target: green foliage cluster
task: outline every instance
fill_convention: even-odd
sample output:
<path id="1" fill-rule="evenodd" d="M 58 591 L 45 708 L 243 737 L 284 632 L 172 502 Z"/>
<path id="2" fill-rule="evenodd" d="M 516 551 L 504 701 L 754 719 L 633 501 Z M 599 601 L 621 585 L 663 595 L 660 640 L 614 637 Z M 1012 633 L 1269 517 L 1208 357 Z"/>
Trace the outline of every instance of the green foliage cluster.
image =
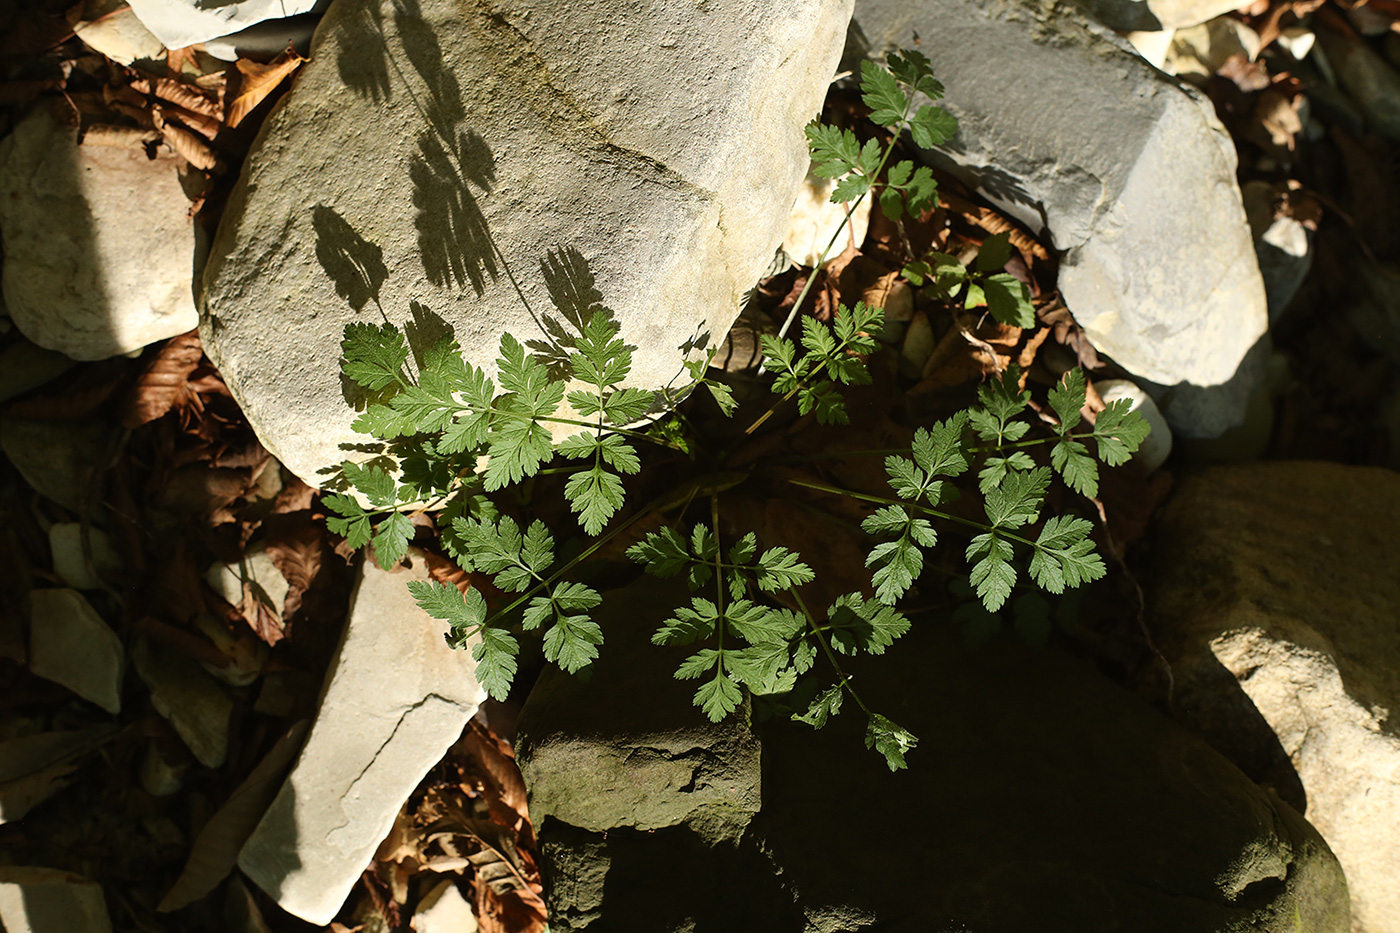
<path id="1" fill-rule="evenodd" d="M 532 353 L 509 333 L 501 338 L 494 378 L 465 360 L 450 334 L 415 354 L 396 325 L 350 324 L 342 345 L 344 376 L 369 397 L 354 427 L 384 442 L 384 457 L 342 466 L 347 491 L 325 497 L 330 527 L 355 547 L 370 546 L 382 567 L 402 560 L 414 531 L 405 506 L 436 509 L 444 548 L 464 571 L 486 575 L 505 597 L 492 607 L 480 591 L 429 581 L 408 584 L 423 610 L 449 624 L 448 642 L 473 651 L 480 681 L 493 697 L 504 698 L 516 674 L 523 633 L 539 632 L 545 659 L 572 673 L 597 660 L 606 635 L 592 616 L 603 597 L 572 572 L 626 524 L 613 522 L 626 497 L 625 477 L 640 471 L 639 440 L 692 450 L 675 426 L 650 434 L 632 427 L 649 416 L 670 414 L 677 398 L 703 384 L 726 417 L 738 407 L 728 388 L 707 378 L 705 358 L 685 363 L 692 384 L 681 392 L 627 387 L 632 354 L 612 313 L 600 305 L 568 317 L 578 333 L 546 353 Z M 1015 366 L 979 389 L 978 405 L 916 432 L 908 450 L 887 456 L 888 497 L 802 483 L 869 501 L 874 507 L 861 525 L 869 537 L 870 589 L 842 594 L 825 608 L 807 606 L 801 590 L 816 574 L 788 542 L 762 542 L 753 534 L 722 540 L 717 491 L 709 491 L 710 517 L 685 529 L 668 523 L 628 549 L 627 556 L 656 578 L 683 578 L 692 598 L 656 628 L 653 643 L 690 649 L 674 676 L 698 682 L 693 702 L 715 722 L 737 710 L 746 695 L 788 695 L 824 661 L 831 679 L 793 719 L 820 729 L 850 698 L 867 717 L 866 744 L 901 769 L 916 737 L 865 705 L 842 667 L 842 657 L 884 654 L 911 626 L 898 604 L 919 578 L 946 525 L 974 531 L 964 550 L 970 586 L 986 612 L 1001 609 L 1025 574 L 1035 586 L 1054 595 L 1104 575 L 1086 520 L 1066 514 L 1041 518 L 1053 477 L 1087 497 L 1097 492 L 1098 462 L 1122 464 L 1146 435 L 1146 423 L 1115 401 L 1083 431 L 1084 374 L 1072 371 L 1048 395 L 1057 422 L 1033 438 L 1028 399 Z M 799 341 L 765 336 L 762 344 L 775 401 L 748 431 L 789 400 L 824 424 L 848 423 L 841 387 L 871 381 L 866 359 L 878 351 L 884 311 L 861 304 L 839 307 L 830 325 L 804 318 Z M 940 143 L 956 129 L 951 117 L 936 107 L 913 108 L 916 92 L 937 100 L 942 91 L 921 54 L 891 55 L 888 71 L 866 62 L 861 73 L 873 121 L 909 134 L 922 146 Z M 568 473 L 563 491 L 588 543 L 561 560 L 554 533 L 538 519 L 525 526 L 499 511 L 488 494 L 517 487 L 546 470 Z M 850 131 L 815 125 L 807 131 L 818 173 L 845 176 L 832 199 L 852 201 L 875 191 L 895 146 L 859 142 Z M 900 161 L 884 175 L 879 204 L 891 218 L 927 210 L 937 202 L 929 171 Z M 995 315 L 1012 289 L 991 271 L 1007 262 L 1003 245 L 992 242 L 958 281 L 970 289 L 976 284 Z M 974 469 L 984 522 L 946 510 Z M 952 266 L 935 257 L 931 280 L 953 282 Z M 1050 444 L 1049 465 L 1038 465 L 1029 448 Z M 1018 296 L 1011 320 L 1023 319 Z"/>

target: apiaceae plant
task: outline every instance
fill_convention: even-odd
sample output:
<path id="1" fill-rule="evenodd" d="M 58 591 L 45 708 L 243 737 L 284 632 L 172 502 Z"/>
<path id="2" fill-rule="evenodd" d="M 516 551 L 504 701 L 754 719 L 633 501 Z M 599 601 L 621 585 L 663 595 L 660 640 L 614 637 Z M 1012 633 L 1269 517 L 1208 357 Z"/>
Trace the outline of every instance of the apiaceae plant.
<path id="1" fill-rule="evenodd" d="M 616 519 L 628 492 L 625 477 L 639 472 L 645 444 L 699 451 L 707 445 L 675 420 L 646 429 L 635 426 L 653 412 L 672 413 L 683 395 L 703 386 L 726 417 L 738 407 L 729 387 L 708 377 L 705 357 L 684 364 L 690 385 L 681 391 L 627 387 L 633 354 L 610 311 L 596 304 L 570 318 L 577 332 L 551 362 L 508 334 L 501 338 L 495 378 L 464 359 L 451 335 L 416 354 L 394 324 L 349 324 L 342 345 L 342 374 L 370 396 L 354 428 L 383 442 L 389 458 L 341 465 L 349 491 L 324 497 L 330 528 L 389 567 L 403 558 L 415 530 L 405 506 L 433 509 L 445 552 L 466 572 L 487 575 L 502 595 L 492 606 L 479 589 L 419 580 L 408 584 L 422 609 L 449 624 L 448 643 L 472 650 L 480 682 L 493 697 L 504 698 L 515 676 L 524 633 L 541 632 L 543 657 L 572 674 L 598 659 L 606 634 L 592 616 L 603 596 L 573 572 L 628 524 Z M 971 527 L 968 584 L 988 612 L 1002 608 L 1024 576 L 1053 595 L 1105 575 L 1085 518 L 1041 515 L 1055 475 L 1078 494 L 1096 495 L 1099 462 L 1124 463 L 1148 432 L 1125 400 L 1111 404 L 1085 427 L 1086 379 L 1074 369 L 1048 395 L 1055 422 L 1032 438 L 1028 393 L 1014 365 L 979 389 L 978 405 L 916 430 L 909 449 L 887 455 L 888 495 L 870 495 L 803 480 L 793 482 L 867 501 L 869 588 L 840 595 L 828 606 L 807 604 L 801 589 L 817 575 L 791 543 L 722 535 L 719 504 L 725 483 L 696 483 L 676 500 L 708 499 L 709 515 L 687 527 L 673 519 L 628 548 L 626 555 L 655 577 L 683 579 L 692 596 L 668 618 L 656 620 L 654 644 L 692 648 L 674 676 L 698 682 L 693 701 L 714 722 L 734 712 L 749 695 L 782 695 L 793 691 L 800 678 L 823 677 L 813 700 L 792 717 L 819 729 L 850 699 L 867 718 L 866 740 L 895 770 L 917 738 L 865 704 L 842 665 L 842 656 L 885 653 L 911 626 L 899 603 L 919 577 L 943 526 Z M 915 101 L 943 94 L 922 54 L 891 54 L 887 68 L 864 62 L 861 87 L 873 121 L 891 130 L 889 143 L 860 142 L 853 132 L 815 123 L 806 130 L 816 175 L 841 178 L 831 200 L 848 204 L 878 193 L 879 207 L 892 222 L 933 209 L 938 196 L 931 172 L 904 160 L 888 166 L 902 131 L 925 148 L 946 141 L 957 125 L 942 109 Z M 780 335 L 763 337 L 764 364 L 775 398 L 746 434 L 790 401 L 821 424 L 848 423 L 842 386 L 871 382 L 867 359 L 880 349 L 883 310 L 860 302 L 838 308 L 830 325 L 803 317 L 799 342 Z M 990 241 L 971 271 L 941 253 L 911 263 L 907 276 L 925 275 L 945 289 L 977 289 L 990 314 L 1005 323 L 1029 326 L 1029 295 L 1013 277 L 992 272 L 1007 261 L 1003 245 Z M 564 494 L 584 536 L 565 560 L 554 531 L 539 519 L 524 524 L 501 512 L 490 496 L 526 484 L 543 471 L 567 472 Z M 984 519 L 973 520 L 945 508 L 974 471 Z M 723 454 L 707 453 L 713 474 L 734 475 Z M 1028 448 L 1051 444 L 1048 466 L 1037 465 Z M 668 508 L 657 503 L 633 512 L 628 522 Z"/>

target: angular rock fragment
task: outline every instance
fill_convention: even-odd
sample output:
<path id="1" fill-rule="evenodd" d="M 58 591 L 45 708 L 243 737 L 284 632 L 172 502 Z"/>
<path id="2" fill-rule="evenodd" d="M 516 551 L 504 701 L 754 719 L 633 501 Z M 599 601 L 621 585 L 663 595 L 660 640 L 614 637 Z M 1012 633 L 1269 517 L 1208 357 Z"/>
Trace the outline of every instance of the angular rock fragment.
<path id="1" fill-rule="evenodd" d="M 152 703 L 158 712 L 167 719 L 193 755 L 204 767 L 215 768 L 223 764 L 227 753 L 229 721 L 233 711 L 233 702 L 220 686 L 197 662 L 151 645 L 143 638 L 137 641 L 132 653 L 133 666 L 150 691 Z"/>
<path id="2" fill-rule="evenodd" d="M 1181 477 L 1155 524 L 1149 603 L 1159 645 L 1172 663 L 1180 716 L 1248 774 L 1300 808 L 1323 835 L 1346 871 L 1356 931 L 1394 931 L 1400 908 L 1400 750 L 1394 714 L 1400 707 L 1400 630 L 1396 624 L 1400 584 L 1393 533 L 1400 520 L 1400 476 L 1390 470 L 1317 462 L 1275 462 L 1212 468 Z"/>
<path id="3" fill-rule="evenodd" d="M 664 1 L 618 11 L 609 0 L 565 4 L 512 0 L 483 7 L 433 0 L 345 0 L 328 11 L 296 86 L 270 118 L 229 202 L 204 278 L 201 338 L 265 446 L 295 474 L 314 484 L 358 442 L 336 364 L 345 324 L 388 317 L 422 339 L 450 324 L 468 359 L 494 373 L 502 331 L 535 342 L 570 338 L 566 315 L 600 302 L 615 310 L 625 341 L 636 346 L 629 384 L 653 389 L 671 382 L 700 341 L 720 341 L 739 312 L 740 300 L 770 264 L 809 162 L 802 128 L 820 110 L 850 14 L 851 0 L 764 0 L 760 3 Z"/>
<path id="4" fill-rule="evenodd" d="M 126 656 L 121 641 L 80 593 L 72 589 L 33 590 L 30 595 L 30 669 L 34 674 L 61 684 L 80 696 L 115 714 L 121 711 L 121 685 Z"/>
<path id="5" fill-rule="evenodd" d="M 1000 208 L 1036 231 L 1046 231 L 1062 256 L 1058 282 L 1066 304 L 1097 347 L 1141 380 L 1168 386 L 1214 387 L 1230 379 L 1267 327 L 1265 296 L 1235 177 L 1236 159 L 1232 142 L 1204 96 L 1146 64 L 1127 44 L 1073 7 L 969 0 L 916 4 L 895 0 L 859 0 L 843 67 L 896 47 L 918 48 L 932 60 L 934 73 L 947 89 L 944 106 L 959 119 L 959 134 L 929 157 L 963 177 Z M 1247 392 L 1233 392 L 1216 407 L 1197 403 L 1181 418 L 1165 403 L 1163 412 L 1179 435 L 1211 437 L 1241 420 Z"/>
<path id="6" fill-rule="evenodd" d="M 310 734 L 294 768 L 239 856 L 239 864 L 245 874 L 289 912 L 317 925 L 331 922 L 410 793 L 458 737 L 486 694 L 477 683 L 471 651 L 449 649 L 443 637 L 446 625 L 430 618 L 418 607 L 405 583 L 428 578 L 424 554 L 410 551 L 411 570 L 389 574 L 366 562 L 351 600 L 349 616 Z"/>
<path id="7" fill-rule="evenodd" d="M 11 866 L 0 866 L 0 927 L 12 933 L 111 933 L 112 928 L 102 889 L 99 885 L 77 874 L 47 867 Z"/>
<path id="8" fill-rule="evenodd" d="M 78 360 L 95 360 L 126 353 L 190 330 L 198 322 L 191 289 L 195 234 L 173 156 L 165 155 L 149 160 L 142 150 L 77 145 L 72 132 L 58 123 L 45 107 L 32 110 L 0 145 L 0 230 L 4 236 L 3 288 L 8 311 L 21 332 L 34 343 Z"/>

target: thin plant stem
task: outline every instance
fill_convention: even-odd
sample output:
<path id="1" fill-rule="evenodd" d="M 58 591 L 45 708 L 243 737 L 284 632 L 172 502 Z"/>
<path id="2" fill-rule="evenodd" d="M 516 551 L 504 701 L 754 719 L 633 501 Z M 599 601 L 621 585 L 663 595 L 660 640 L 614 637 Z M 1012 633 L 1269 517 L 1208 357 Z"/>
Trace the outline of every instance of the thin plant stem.
<path id="1" fill-rule="evenodd" d="M 843 670 L 823 633 L 823 629 L 816 624 L 813 616 L 799 593 L 794 588 L 792 592 L 801 610 L 807 619 L 811 629 L 829 662 L 839 677 L 839 686 L 847 692 L 868 717 L 874 715 L 850 684 L 851 677 Z"/>

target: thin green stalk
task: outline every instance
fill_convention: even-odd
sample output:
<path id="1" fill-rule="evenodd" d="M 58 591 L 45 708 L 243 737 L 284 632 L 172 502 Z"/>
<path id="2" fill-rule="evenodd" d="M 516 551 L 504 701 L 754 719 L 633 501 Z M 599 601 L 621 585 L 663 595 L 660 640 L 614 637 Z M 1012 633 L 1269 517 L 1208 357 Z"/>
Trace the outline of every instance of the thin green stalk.
<path id="1" fill-rule="evenodd" d="M 787 481 L 794 485 L 880 504 L 911 508 L 932 516 L 977 529 L 983 532 L 994 532 L 999 535 L 1025 544 L 1032 547 L 1037 547 L 1036 542 L 1003 529 L 957 516 L 935 509 L 913 500 L 903 500 L 860 493 L 821 483 L 797 478 L 789 477 Z"/>
<path id="2" fill-rule="evenodd" d="M 839 677 L 839 686 L 847 692 L 868 717 L 874 715 L 850 684 L 851 677 L 843 670 L 823 633 L 823 629 L 816 625 L 813 615 L 795 588 L 792 592 L 801 610 L 807 619 L 811 629 L 828 660 Z"/>

